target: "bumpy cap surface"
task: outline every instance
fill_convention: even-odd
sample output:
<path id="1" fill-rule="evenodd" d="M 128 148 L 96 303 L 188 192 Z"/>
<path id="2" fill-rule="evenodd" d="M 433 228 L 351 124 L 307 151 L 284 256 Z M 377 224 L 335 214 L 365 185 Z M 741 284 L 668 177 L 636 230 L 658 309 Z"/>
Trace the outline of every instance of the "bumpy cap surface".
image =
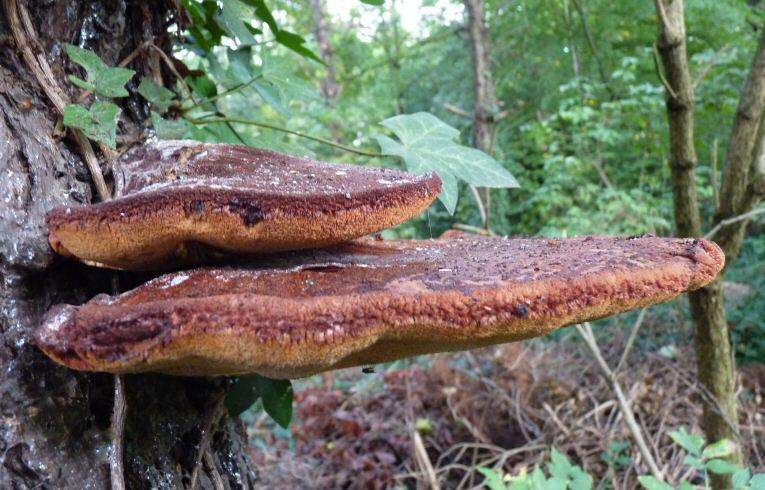
<path id="1" fill-rule="evenodd" d="M 452 234 L 437 240 L 417 241 L 358 240 L 326 249 L 281 254 L 237 268 L 219 269 L 204 268 L 162 276 L 118 297 L 100 296 L 82 306 L 58 306 L 51 311 L 36 335 L 36 344 L 57 362 L 76 369 L 122 373 L 152 371 L 181 375 L 213 375 L 257 373 L 272 377 L 294 378 L 336 368 L 373 364 L 419 354 L 468 349 L 543 335 L 561 326 L 602 317 L 670 300 L 685 291 L 699 288 L 712 281 L 725 262 L 721 250 L 711 242 L 693 239 L 584 237 L 562 240 L 491 238 Z"/>
<path id="2" fill-rule="evenodd" d="M 419 177 L 395 170 L 324 163 L 244 146 L 183 141 L 160 141 L 137 147 L 122 157 L 115 180 L 117 197 L 111 201 L 80 207 L 66 206 L 53 209 L 47 216 L 51 244 L 58 253 L 78 258 L 86 263 L 121 269 L 154 269 L 174 262 L 191 262 L 216 250 L 243 252 L 271 252 L 325 246 L 377 232 L 416 216 L 436 198 L 441 188 L 440 179 L 434 174 Z"/>

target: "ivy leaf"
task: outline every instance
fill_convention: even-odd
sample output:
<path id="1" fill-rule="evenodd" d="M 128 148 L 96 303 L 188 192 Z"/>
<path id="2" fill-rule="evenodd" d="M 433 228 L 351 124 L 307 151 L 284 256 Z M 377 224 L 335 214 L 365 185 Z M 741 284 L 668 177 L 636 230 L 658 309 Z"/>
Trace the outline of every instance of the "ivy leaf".
<path id="1" fill-rule="evenodd" d="M 751 490 L 765 490 L 765 473 L 759 473 L 752 476 L 750 483 Z"/>
<path id="2" fill-rule="evenodd" d="M 673 490 L 672 486 L 652 476 L 643 475 L 638 477 L 639 483 L 647 490 Z"/>
<path id="3" fill-rule="evenodd" d="M 279 425 L 286 428 L 290 423 L 292 416 L 293 390 L 290 380 L 274 380 L 258 375 L 239 377 L 225 399 L 225 404 L 231 416 L 237 416 L 246 410 L 260 398 L 261 398 L 265 410 Z"/>
<path id="4" fill-rule="evenodd" d="M 132 70 L 118 67 L 110 67 L 104 63 L 98 55 L 92 51 L 69 44 L 65 44 L 65 49 L 70 59 L 85 69 L 87 80 L 83 80 L 73 75 L 69 75 L 70 81 L 81 88 L 94 91 L 98 94 L 107 97 L 124 97 L 129 95 L 124 86 L 136 72 Z"/>
<path id="5" fill-rule="evenodd" d="M 102 142 L 111 148 L 116 150 L 116 129 L 117 121 L 120 111 L 119 107 L 109 102 L 95 101 L 88 110 L 83 106 L 75 104 L 70 104 L 65 107 L 63 122 L 65 126 L 75 128 L 81 130 L 89 139 Z"/>
<path id="6" fill-rule="evenodd" d="M 297 34 L 283 30 L 279 30 L 276 34 L 276 41 L 282 45 L 288 48 L 304 57 L 311 59 L 320 63 L 324 64 L 323 60 L 312 51 L 304 46 L 306 40 Z"/>
<path id="7" fill-rule="evenodd" d="M 483 483 L 486 486 L 491 490 L 505 490 L 506 486 L 503 480 L 502 475 L 495 470 L 490 468 L 484 467 L 478 467 L 477 471 L 483 475 L 485 479 Z"/>
<path id="8" fill-rule="evenodd" d="M 747 467 L 742 469 L 733 474 L 732 479 L 732 483 L 734 488 L 740 488 L 745 486 L 749 483 L 750 475 L 750 471 Z"/>
<path id="9" fill-rule="evenodd" d="M 139 94 L 143 97 L 159 111 L 164 112 L 174 103 L 175 93 L 164 87 L 158 85 L 146 77 L 142 77 L 137 90 Z"/>
<path id="10" fill-rule="evenodd" d="M 703 444 L 704 442 L 703 437 L 697 435 L 693 435 L 687 432 L 686 428 L 681 426 L 678 430 L 669 432 L 668 434 L 672 439 L 676 443 L 685 449 L 693 456 L 701 456 Z"/>
<path id="11" fill-rule="evenodd" d="M 252 18 L 253 14 L 252 8 L 239 0 L 222 0 L 222 8 L 219 15 L 216 19 L 221 27 L 225 30 L 230 38 L 238 40 L 241 44 L 248 45 L 256 44 L 256 40 L 253 35 L 247 24 L 248 20 Z"/>
<path id="12" fill-rule="evenodd" d="M 161 115 L 154 111 L 151 111 L 151 118 L 152 124 L 158 139 L 162 140 L 183 139 L 187 137 L 191 130 L 190 123 L 184 119 L 172 120 L 162 118 Z"/>
<path id="13" fill-rule="evenodd" d="M 734 464 L 729 461 L 722 459 L 710 459 L 705 465 L 707 470 L 713 473 L 718 474 L 731 474 L 736 472 L 739 468 Z"/>
<path id="14" fill-rule="evenodd" d="M 269 415 L 281 426 L 285 428 L 288 426 L 292 418 L 293 395 L 294 394 L 291 382 L 288 380 L 276 380 L 267 378 L 262 376 L 258 376 L 256 382 L 258 392 L 262 398 L 264 408 Z"/>
<path id="15" fill-rule="evenodd" d="M 549 465 L 549 469 L 551 476 L 561 478 L 565 480 L 571 472 L 573 467 L 567 457 L 555 449 L 554 447 L 551 452 L 551 460 Z"/>
<path id="16" fill-rule="evenodd" d="M 242 376 L 235 381 L 224 402 L 224 403 L 231 417 L 236 417 L 245 411 L 256 402 L 259 397 L 256 385 L 258 376 Z"/>
<path id="17" fill-rule="evenodd" d="M 707 459 L 724 458 L 732 454 L 736 449 L 736 445 L 733 441 L 726 439 L 721 440 L 707 446 L 702 453 L 702 458 Z"/>
<path id="18" fill-rule="evenodd" d="M 414 114 L 397 116 L 381 121 L 380 124 L 391 130 L 398 137 L 399 142 L 381 134 L 376 137 L 382 153 L 399 157 L 403 159 L 409 171 L 418 174 L 436 172 L 442 179 L 443 188 L 439 198 L 450 214 L 454 213 L 458 196 L 457 178 L 478 187 L 506 188 L 519 187 L 518 182 L 503 166 L 486 153 L 470 147 L 459 145 L 454 141 L 459 135 L 459 131 L 443 122 L 430 113 L 420 112 Z"/>

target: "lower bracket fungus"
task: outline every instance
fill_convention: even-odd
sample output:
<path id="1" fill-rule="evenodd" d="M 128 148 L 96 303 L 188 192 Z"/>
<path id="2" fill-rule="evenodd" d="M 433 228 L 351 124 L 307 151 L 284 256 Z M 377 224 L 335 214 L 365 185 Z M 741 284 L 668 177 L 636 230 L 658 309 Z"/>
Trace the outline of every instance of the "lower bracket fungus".
<path id="1" fill-rule="evenodd" d="M 437 240 L 409 241 L 381 241 L 362 239 L 323 249 L 276 254 L 230 268 L 203 268 L 164 275 L 120 296 L 98 296 L 83 306 L 56 306 L 35 335 L 37 345 L 56 361 L 74 369 L 125 373 L 153 371 L 178 375 L 220 375 L 256 373 L 275 378 L 294 378 L 336 368 L 368 365 L 420 354 L 468 349 L 543 335 L 559 327 L 598 318 L 670 300 L 685 291 L 700 288 L 713 280 L 724 264 L 724 255 L 714 243 L 699 239 L 585 237 L 560 240 L 491 238 L 451 233 Z"/>
<path id="2" fill-rule="evenodd" d="M 75 257 L 89 264 L 122 269 L 153 269 L 168 265 L 171 261 L 188 262 L 219 249 L 230 252 L 270 252 L 326 246 L 380 231 L 417 215 L 429 206 L 441 191 L 441 180 L 434 174 L 419 177 L 396 170 L 325 163 L 238 145 L 208 144 L 190 141 L 161 141 L 138 146 L 121 157 L 115 173 L 115 199 L 87 206 L 64 206 L 53 209 L 47 216 L 50 244 L 59 254 Z"/>

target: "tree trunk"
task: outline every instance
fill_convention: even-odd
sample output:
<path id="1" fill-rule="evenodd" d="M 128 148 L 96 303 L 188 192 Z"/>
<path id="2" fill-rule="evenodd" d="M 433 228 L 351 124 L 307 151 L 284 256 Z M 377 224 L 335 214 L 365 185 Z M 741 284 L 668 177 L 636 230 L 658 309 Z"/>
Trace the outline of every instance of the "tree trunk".
<path id="1" fill-rule="evenodd" d="M 688 69 L 683 0 L 655 0 L 659 26 L 658 48 L 666 75 L 665 84 L 670 131 L 671 163 L 677 230 L 680 236 L 702 236 L 695 184 L 696 160 L 693 137 L 693 83 Z M 709 443 L 725 438 L 735 440 L 739 438 L 739 430 L 735 389 L 735 367 L 731 350 L 723 296 L 724 270 L 713 284 L 689 294 L 691 312 L 696 328 L 696 354 L 699 379 L 711 396 L 711 400 L 705 398 L 703 424 Z M 749 212 L 758 204 L 765 189 L 765 134 L 761 124 L 765 110 L 765 35 L 763 35 L 741 96 L 728 147 L 723 183 L 715 216 L 715 223 Z M 748 219 L 721 228 L 712 238 L 721 246 L 726 256 L 726 268 L 736 259 L 742 244 Z M 729 476 L 712 475 L 713 488 L 729 488 L 731 484 Z M 732 456 L 733 461 L 741 461 L 741 453 Z"/>
<path id="2" fill-rule="evenodd" d="M 333 52 L 330 37 L 329 27 L 324 10 L 324 0 L 311 0 L 311 4 L 315 25 L 315 33 L 319 46 L 321 57 L 325 64 L 326 74 L 322 86 L 322 90 L 328 105 L 332 103 L 332 100 L 338 96 L 339 91 L 336 79 L 333 57 Z"/>
<path id="3" fill-rule="evenodd" d="M 491 68 L 489 36 L 484 14 L 484 5 L 483 0 L 465 0 L 464 2 L 468 15 L 468 28 L 471 45 L 471 51 L 474 85 L 473 145 L 488 154 L 492 154 L 493 139 L 496 114 L 498 113 L 498 104 L 495 94 Z M 491 196 L 489 187 L 478 190 L 485 229 L 489 229 L 490 223 Z"/>
<path id="4" fill-rule="evenodd" d="M 0 411 L 0 488 L 106 488 L 110 487 L 111 417 L 115 379 L 109 375 L 78 372 L 55 365 L 28 341 L 49 306 L 62 302 L 78 304 L 101 292 L 111 293 L 115 273 L 55 258 L 47 242 L 45 213 L 57 204 L 86 204 L 93 199 L 90 175 L 71 139 L 63 137 L 56 128 L 59 115 L 25 60 L 7 15 L 16 0 L 6 0 L 0 7 L 0 193 L 0 266 L 2 305 L 0 312 Z M 210 413 L 210 400 L 220 396 L 224 382 L 153 375 L 137 375 L 124 377 L 128 409 L 124 440 L 124 475 L 127 489 L 187 487 L 197 459 L 197 445 Z M 74 1 L 64 2 L 30 1 L 21 6 L 21 22 L 25 9 L 38 38 L 26 40 L 31 48 L 50 64 L 56 84 L 70 99 L 80 93 L 65 78 L 74 66 L 65 59 L 63 43 L 70 42 L 96 51 L 112 67 L 144 42 L 152 42 L 169 53 L 168 25 L 180 22 L 175 1 Z M 213 488 L 212 476 L 221 474 L 226 488 L 250 488 L 255 476 L 239 423 L 228 419 L 215 431 L 210 455 L 199 476 L 199 488 Z M 124 134 L 139 132 L 148 115 L 146 105 L 137 95 L 118 101 L 124 109 L 121 123 Z M 142 75 L 169 72 L 144 51 L 128 66 Z M 123 273 L 118 276 L 123 285 L 135 284 L 146 277 Z"/>

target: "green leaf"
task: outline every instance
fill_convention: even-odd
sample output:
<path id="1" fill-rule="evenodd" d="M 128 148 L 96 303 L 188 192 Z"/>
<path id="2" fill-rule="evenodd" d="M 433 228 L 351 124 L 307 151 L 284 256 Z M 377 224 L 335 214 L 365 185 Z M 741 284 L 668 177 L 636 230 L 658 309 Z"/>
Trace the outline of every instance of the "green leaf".
<path id="1" fill-rule="evenodd" d="M 652 476 L 643 475 L 638 477 L 640 484 L 647 490 L 673 490 L 672 486 Z"/>
<path id="2" fill-rule="evenodd" d="M 219 15 L 216 19 L 221 27 L 225 30 L 230 38 L 238 40 L 241 44 L 248 45 L 256 44 L 256 40 L 253 35 L 247 24 L 253 16 L 253 12 L 252 8 L 239 0 L 221 0 L 222 4 L 222 8 Z"/>
<path id="3" fill-rule="evenodd" d="M 133 70 L 118 67 L 114 68 L 105 64 L 97 54 L 92 51 L 69 44 L 65 44 L 65 49 L 70 59 L 81 66 L 86 70 L 86 82 L 72 75 L 69 76 L 70 81 L 79 87 L 94 91 L 100 95 L 107 97 L 122 97 L 130 95 L 124 87 L 135 73 Z"/>
<path id="4" fill-rule="evenodd" d="M 685 480 L 681 481 L 678 487 L 678 490 L 695 490 L 695 487 L 689 482 Z"/>
<path id="5" fill-rule="evenodd" d="M 690 466 L 698 470 L 704 470 L 704 464 L 702 460 L 698 457 L 688 454 L 683 458 L 683 465 Z"/>
<path id="6" fill-rule="evenodd" d="M 305 39 L 294 33 L 280 29 L 276 34 L 276 38 L 277 42 L 304 57 L 312 59 L 322 64 L 324 64 L 323 60 L 309 49 L 304 46 L 305 42 Z"/>
<path id="7" fill-rule="evenodd" d="M 732 477 L 732 482 L 734 489 L 738 489 L 744 487 L 749 483 L 750 477 L 750 470 L 746 467 L 735 472 Z"/>
<path id="8" fill-rule="evenodd" d="M 688 433 L 685 427 L 681 427 L 676 431 L 671 431 L 668 433 L 675 443 L 676 443 L 685 449 L 691 454 L 695 456 L 700 456 L 702 452 L 702 449 L 704 442 L 703 436 L 693 435 Z"/>
<path id="9" fill-rule="evenodd" d="M 258 398 L 262 399 L 264 410 L 280 425 L 286 428 L 292 417 L 293 390 L 290 380 L 274 380 L 258 375 L 239 377 L 226 397 L 225 404 L 231 416 L 237 416 L 249 408 Z"/>
<path id="10" fill-rule="evenodd" d="M 399 157 L 403 159 L 409 171 L 419 175 L 434 171 L 442 178 L 443 188 L 439 198 L 450 214 L 454 213 L 458 196 L 457 178 L 479 187 L 519 187 L 516 179 L 495 160 L 485 153 L 470 147 L 459 145 L 453 141 L 459 136 L 459 131 L 443 122 L 430 113 L 421 112 L 413 114 L 397 116 L 384 120 L 380 124 L 391 130 L 398 138 L 400 143 L 380 134 L 376 137 L 382 153 Z"/>
<path id="11" fill-rule="evenodd" d="M 172 120 L 164 119 L 156 112 L 152 110 L 151 117 L 152 125 L 159 140 L 183 139 L 187 137 L 191 130 L 190 123 L 184 119 Z"/>
<path id="12" fill-rule="evenodd" d="M 573 467 L 565 455 L 553 448 L 551 452 L 551 460 L 548 466 L 551 476 L 567 479 L 571 472 Z"/>
<path id="13" fill-rule="evenodd" d="M 175 93 L 163 87 L 156 84 L 146 77 L 142 77 L 137 90 L 139 94 L 143 97 L 159 111 L 164 112 L 174 103 Z"/>
<path id="14" fill-rule="evenodd" d="M 702 453 L 702 458 L 707 459 L 720 458 L 724 458 L 734 453 L 736 449 L 736 445 L 732 440 L 724 439 L 707 446 Z"/>
<path id="15" fill-rule="evenodd" d="M 256 402 L 259 397 L 256 385 L 258 376 L 243 376 L 238 378 L 227 395 L 224 403 L 231 417 L 236 417 L 245 411 Z"/>
<path id="16" fill-rule="evenodd" d="M 569 484 L 571 490 L 591 490 L 593 485 L 593 480 L 592 476 L 587 473 L 578 466 L 574 466 L 571 473 Z"/>
<path id="17" fill-rule="evenodd" d="M 751 478 L 750 483 L 751 490 L 765 490 L 765 473 L 758 473 Z"/>
<path id="18" fill-rule="evenodd" d="M 362 3 L 374 6 L 380 6 L 384 5 L 385 1 L 386 0 L 360 0 Z"/>
<path id="19" fill-rule="evenodd" d="M 505 490 L 506 486 L 500 473 L 493 469 L 484 467 L 477 467 L 477 471 L 483 475 L 485 479 L 482 483 L 491 490 Z"/>
<path id="20" fill-rule="evenodd" d="M 739 468 L 734 464 L 729 461 L 722 459 L 713 459 L 706 462 L 705 466 L 707 470 L 713 473 L 718 474 L 731 474 L 736 472 Z"/>
<path id="21" fill-rule="evenodd" d="M 77 104 L 70 104 L 65 107 L 63 122 L 65 126 L 75 128 L 80 130 L 90 139 L 104 143 L 112 149 L 116 149 L 116 129 L 117 121 L 120 111 L 119 107 L 109 102 L 95 101 L 89 109 Z"/>
<path id="22" fill-rule="evenodd" d="M 293 389 L 290 380 L 275 380 L 260 376 L 258 376 L 256 383 L 258 392 L 262 398 L 264 408 L 269 415 L 280 425 L 285 428 L 288 426 L 292 418 L 293 398 Z"/>

